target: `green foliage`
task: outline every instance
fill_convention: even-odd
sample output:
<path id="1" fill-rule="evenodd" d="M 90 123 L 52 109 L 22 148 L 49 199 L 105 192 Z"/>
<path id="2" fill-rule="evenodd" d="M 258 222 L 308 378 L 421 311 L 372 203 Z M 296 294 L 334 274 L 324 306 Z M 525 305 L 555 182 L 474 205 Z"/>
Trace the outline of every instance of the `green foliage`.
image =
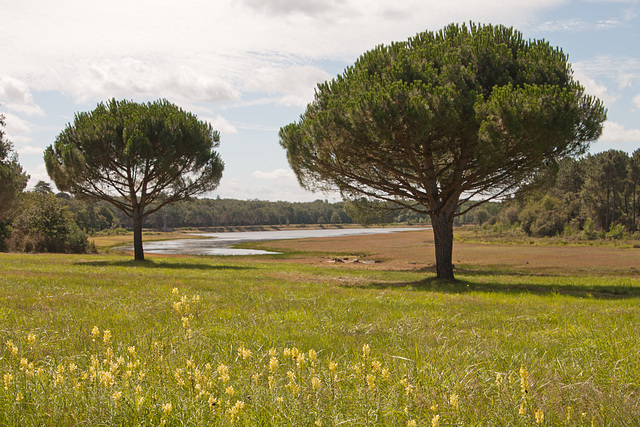
<path id="1" fill-rule="evenodd" d="M 51 194 L 44 192 L 31 192 L 26 194 L 21 202 L 19 212 L 13 220 L 11 238 L 9 242 L 10 249 L 23 252 L 62 252 L 83 253 L 88 249 L 88 242 L 85 234 L 77 225 L 74 220 L 73 215 L 65 203 Z"/>
<path id="2" fill-rule="evenodd" d="M 212 128 L 210 124 L 199 120 L 195 116 L 164 100 L 143 104 L 127 101 L 111 100 L 105 104 L 101 103 L 91 112 L 76 114 L 74 122 L 58 135 L 54 144 L 45 150 L 45 163 L 49 174 L 59 189 L 79 196 L 107 201 L 133 219 L 135 256 L 139 260 L 144 258 L 142 246 L 142 220 L 165 205 L 216 188 L 221 178 L 224 165 L 215 149 L 219 144 L 219 133 Z"/>
<path id="3" fill-rule="evenodd" d="M 522 189 L 515 199 L 506 204 L 498 216 L 501 222 L 508 225 L 514 224 L 516 216 L 522 230 L 532 236 L 580 235 L 589 241 L 600 235 L 605 239 L 609 231 L 616 229 L 613 235 L 619 236 L 621 230 L 632 232 L 637 229 L 638 213 L 640 206 L 637 190 L 640 183 L 640 149 L 631 155 L 615 149 L 578 159 L 566 158 L 558 162 L 557 166 L 543 171 L 535 178 L 531 185 Z"/>
<path id="4" fill-rule="evenodd" d="M 4 116 L 0 114 L 0 215 L 0 250 L 5 250 L 5 240 L 9 234 L 9 229 L 10 217 L 12 216 L 15 203 L 27 184 L 29 177 L 24 171 L 18 161 L 17 154 L 14 152 L 12 143 L 5 139 L 5 131 L 4 133 L 5 120 Z"/>
<path id="5" fill-rule="evenodd" d="M 621 224 L 617 224 L 611 228 L 609 232 L 606 233 L 606 237 L 610 239 L 617 240 L 623 239 L 625 236 L 625 227 Z"/>
<path id="6" fill-rule="evenodd" d="M 299 121 L 280 129 L 280 143 L 287 151 L 288 159 L 302 186 L 315 189 L 339 189 L 345 197 L 372 197 L 396 203 L 431 216 L 435 234 L 438 273 L 452 279 L 451 254 L 453 217 L 465 213 L 459 209 L 464 203 L 480 197 L 491 198 L 513 191 L 559 157 L 584 153 L 589 143 L 599 137 L 607 112 L 600 101 L 584 94 L 582 86 L 575 81 L 565 54 L 544 41 L 526 40 L 514 28 L 473 24 L 469 26 L 451 25 L 440 31 L 421 33 L 405 42 L 382 45 L 366 53 L 334 80 L 318 85 L 315 98 Z"/>

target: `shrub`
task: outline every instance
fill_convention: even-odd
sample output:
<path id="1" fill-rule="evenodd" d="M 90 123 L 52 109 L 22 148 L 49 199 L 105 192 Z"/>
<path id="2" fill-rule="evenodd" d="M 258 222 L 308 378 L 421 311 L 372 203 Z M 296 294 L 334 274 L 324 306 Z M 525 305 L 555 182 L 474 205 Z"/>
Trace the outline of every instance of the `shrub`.
<path id="1" fill-rule="evenodd" d="M 625 228 L 623 224 L 617 224 L 611 228 L 609 232 L 606 233 L 606 237 L 610 239 L 618 240 L 624 238 L 625 234 Z"/>
<path id="2" fill-rule="evenodd" d="M 88 245 L 86 234 L 76 225 L 73 215 L 67 206 L 52 194 L 31 192 L 25 195 L 20 205 L 19 214 L 14 218 L 13 228 L 9 242 L 9 249 L 21 252 L 66 252 L 81 253 L 86 252 Z"/>

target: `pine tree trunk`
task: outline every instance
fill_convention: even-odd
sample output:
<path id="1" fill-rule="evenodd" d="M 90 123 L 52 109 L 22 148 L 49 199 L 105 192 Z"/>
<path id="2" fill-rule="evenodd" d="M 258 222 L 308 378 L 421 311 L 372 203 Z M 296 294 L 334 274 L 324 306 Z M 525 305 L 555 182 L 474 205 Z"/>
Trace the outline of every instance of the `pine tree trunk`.
<path id="1" fill-rule="evenodd" d="M 134 209 L 133 221 L 134 235 L 134 259 L 137 261 L 143 261 L 144 257 L 142 237 L 142 215 L 139 209 Z"/>
<path id="2" fill-rule="evenodd" d="M 453 245 L 453 214 L 450 218 L 445 214 L 433 214 L 431 217 L 435 243 L 436 266 L 437 278 L 445 280 L 454 280 L 452 257 Z"/>

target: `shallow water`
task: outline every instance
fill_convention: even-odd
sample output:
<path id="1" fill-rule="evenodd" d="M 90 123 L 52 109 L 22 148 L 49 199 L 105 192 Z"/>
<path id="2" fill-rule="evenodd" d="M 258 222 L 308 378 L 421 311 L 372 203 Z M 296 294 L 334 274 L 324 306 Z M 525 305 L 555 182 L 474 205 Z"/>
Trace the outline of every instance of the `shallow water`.
<path id="1" fill-rule="evenodd" d="M 206 233 L 198 233 L 197 235 L 212 238 L 202 239 L 186 239 L 152 242 L 144 242 L 144 251 L 148 253 L 186 255 L 253 255 L 276 254 L 277 252 L 249 249 L 233 249 L 233 245 L 246 242 L 327 237 L 375 234 L 383 234 L 395 232 L 420 230 L 426 228 L 409 228 L 395 227 L 392 228 L 331 229 L 295 230 L 263 231 Z M 132 251 L 134 246 L 125 246 L 116 249 Z"/>

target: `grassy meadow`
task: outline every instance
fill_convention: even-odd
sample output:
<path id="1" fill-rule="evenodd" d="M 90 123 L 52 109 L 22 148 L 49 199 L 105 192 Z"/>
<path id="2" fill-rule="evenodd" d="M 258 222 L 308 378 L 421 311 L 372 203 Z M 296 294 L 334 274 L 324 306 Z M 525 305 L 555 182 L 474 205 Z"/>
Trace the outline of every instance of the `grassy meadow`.
<path id="1" fill-rule="evenodd" d="M 564 425 L 638 425 L 640 417 L 640 276 L 633 268 L 640 251 L 629 248 L 581 248 L 543 247 L 552 261 L 544 272 L 536 270 L 536 253 L 529 246 L 456 244 L 457 282 L 443 283 L 433 280 L 430 231 L 261 244 L 287 251 L 284 255 L 249 257 L 152 257 L 138 264 L 127 254 L 65 255 L 0 254 L 0 426 L 146 425 L 151 426 L 242 425 L 341 426 Z M 356 258 L 379 263 L 351 262 Z M 347 262 L 328 262 L 338 256 Z"/>

